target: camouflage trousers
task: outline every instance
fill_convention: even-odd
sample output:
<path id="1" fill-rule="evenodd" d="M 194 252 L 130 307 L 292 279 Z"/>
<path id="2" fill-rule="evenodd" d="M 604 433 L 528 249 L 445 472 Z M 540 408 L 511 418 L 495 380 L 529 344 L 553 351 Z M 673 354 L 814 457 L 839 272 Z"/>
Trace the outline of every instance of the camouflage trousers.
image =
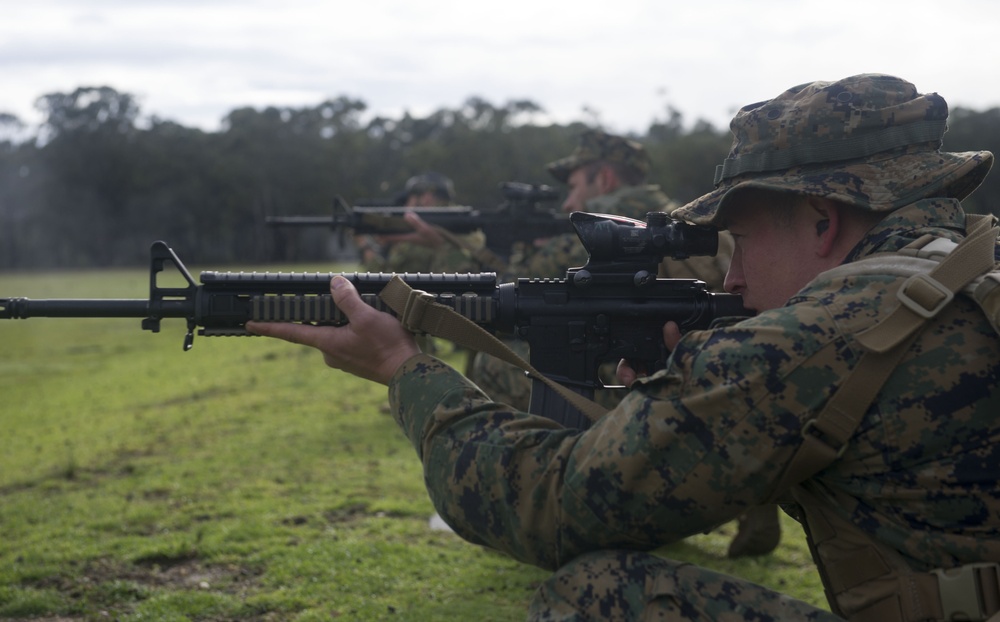
<path id="1" fill-rule="evenodd" d="M 538 589 L 530 606 L 528 620 L 537 622 L 622 620 L 627 621 L 679 620 L 705 622 L 763 622 L 802 621 L 833 622 L 843 620 L 829 612 L 751 582 L 686 563 L 677 562 L 647 553 L 611 550 L 582 555 L 559 570 Z"/>

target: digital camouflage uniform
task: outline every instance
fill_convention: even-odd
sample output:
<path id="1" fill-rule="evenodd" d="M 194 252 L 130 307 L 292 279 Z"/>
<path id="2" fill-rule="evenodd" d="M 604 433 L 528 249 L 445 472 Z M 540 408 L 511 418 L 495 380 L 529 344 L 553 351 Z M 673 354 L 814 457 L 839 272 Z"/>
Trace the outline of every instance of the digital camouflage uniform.
<path id="1" fill-rule="evenodd" d="M 455 236 L 468 246 L 461 247 L 448 243 L 439 249 L 410 243 L 396 243 L 391 245 L 385 257 L 366 263 L 364 269 L 370 272 L 464 272 L 481 272 L 481 265 L 472 258 L 472 251 L 485 247 L 485 238 L 481 231 Z"/>
<path id="2" fill-rule="evenodd" d="M 563 429 L 553 421 L 498 405 L 450 367 L 426 355 L 416 355 L 400 368 L 388 386 L 392 412 L 421 457 L 429 493 L 439 512 L 462 537 L 556 572 L 537 592 L 529 616 L 537 620 L 674 619 L 697 620 L 835 620 L 839 617 L 750 582 L 644 553 L 721 524 L 772 497 L 810 422 L 844 383 L 865 351 L 858 336 L 901 305 L 896 295 L 905 279 L 890 273 L 852 273 L 851 264 L 868 257 L 898 257 L 906 245 L 927 235 L 959 242 L 967 221 L 959 201 L 980 184 L 993 159 L 989 151 L 952 154 L 939 151 L 948 107 L 937 94 L 919 95 L 911 84 L 888 76 L 865 75 L 796 87 L 769 101 L 743 108 L 733 122 L 734 146 L 713 192 L 674 213 L 691 222 L 710 223 L 734 188 L 755 187 L 822 196 L 887 215 L 854 248 L 840 268 L 820 274 L 783 306 L 726 326 L 687 333 L 672 353 L 666 369 L 639 381 L 620 405 L 586 431 Z M 887 564 L 936 582 L 929 570 L 1000 559 L 1000 338 L 979 307 L 961 293 L 922 328 L 871 403 L 843 451 L 829 466 L 792 488 L 790 510 L 806 518 L 833 609 L 854 621 L 942 619 L 940 610 L 913 614 L 912 593 L 889 582 L 889 596 L 872 604 Z M 866 539 L 877 553 L 862 559 L 836 558 L 851 547 L 848 537 Z M 767 150 L 773 158 L 754 159 Z"/>

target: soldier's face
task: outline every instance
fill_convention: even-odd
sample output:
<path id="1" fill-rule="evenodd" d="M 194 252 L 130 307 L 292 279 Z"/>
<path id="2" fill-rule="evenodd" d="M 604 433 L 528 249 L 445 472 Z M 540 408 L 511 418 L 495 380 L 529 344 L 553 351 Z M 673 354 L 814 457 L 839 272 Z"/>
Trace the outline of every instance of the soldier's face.
<path id="1" fill-rule="evenodd" d="M 585 203 L 589 200 L 604 194 L 600 184 L 600 179 L 598 175 L 594 175 L 592 179 L 588 179 L 587 171 L 585 167 L 574 170 L 567 179 L 568 193 L 561 210 L 566 213 L 585 210 Z"/>
<path id="2" fill-rule="evenodd" d="M 819 272 L 817 265 L 815 224 L 804 209 L 785 210 L 779 218 L 774 209 L 762 202 L 748 202 L 748 204 L 735 206 L 726 217 L 726 227 L 732 235 L 735 243 L 733 255 L 724 285 L 726 292 L 742 295 L 747 308 L 758 312 L 781 307 Z"/>

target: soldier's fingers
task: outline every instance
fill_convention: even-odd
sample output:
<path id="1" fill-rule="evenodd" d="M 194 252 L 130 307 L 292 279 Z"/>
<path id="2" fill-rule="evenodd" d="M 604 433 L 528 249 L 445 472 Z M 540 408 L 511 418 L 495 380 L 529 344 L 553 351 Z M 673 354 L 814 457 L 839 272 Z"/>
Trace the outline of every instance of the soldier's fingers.
<path id="1" fill-rule="evenodd" d="M 370 306 L 363 302 L 354 285 L 348 279 L 341 275 L 335 275 L 331 278 L 330 285 L 330 290 L 334 303 L 347 317 L 350 322 L 351 318 L 364 310 L 375 311 Z"/>
<path id="2" fill-rule="evenodd" d="M 621 384 L 629 388 L 639 376 L 639 372 L 631 366 L 628 360 L 622 358 L 617 365 L 616 373 L 616 377 Z"/>
<path id="3" fill-rule="evenodd" d="M 282 339 L 297 344 L 318 347 L 319 334 L 317 332 L 317 327 L 311 325 L 285 322 L 246 322 L 246 330 L 252 334 Z"/>
<path id="4" fill-rule="evenodd" d="M 663 328 L 663 337 L 665 346 L 672 352 L 681 338 L 681 332 L 678 324 L 673 321 L 668 321 Z"/>

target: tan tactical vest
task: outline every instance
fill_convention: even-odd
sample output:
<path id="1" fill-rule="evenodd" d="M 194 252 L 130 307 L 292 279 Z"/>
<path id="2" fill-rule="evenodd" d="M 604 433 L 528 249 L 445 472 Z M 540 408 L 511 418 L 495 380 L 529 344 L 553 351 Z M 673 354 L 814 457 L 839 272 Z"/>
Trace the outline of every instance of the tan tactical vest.
<path id="1" fill-rule="evenodd" d="M 878 256 L 844 265 L 830 272 L 846 274 L 894 274 L 907 277 L 897 294 L 901 305 L 883 320 L 857 337 L 866 352 L 824 410 L 803 428 L 804 441 L 780 483 L 774 499 L 789 500 L 785 490 L 801 511 L 804 527 L 833 611 L 851 622 L 904 622 L 966 620 L 1000 622 L 1000 566 L 996 563 L 981 563 L 917 573 L 894 550 L 877 542 L 832 509 L 811 476 L 838 459 L 877 393 L 927 321 L 935 317 L 960 292 L 976 301 L 1000 334 L 1000 269 L 993 258 L 998 231 L 991 217 L 968 215 L 968 237 L 959 244 L 928 235 L 907 246 L 900 255 Z"/>

